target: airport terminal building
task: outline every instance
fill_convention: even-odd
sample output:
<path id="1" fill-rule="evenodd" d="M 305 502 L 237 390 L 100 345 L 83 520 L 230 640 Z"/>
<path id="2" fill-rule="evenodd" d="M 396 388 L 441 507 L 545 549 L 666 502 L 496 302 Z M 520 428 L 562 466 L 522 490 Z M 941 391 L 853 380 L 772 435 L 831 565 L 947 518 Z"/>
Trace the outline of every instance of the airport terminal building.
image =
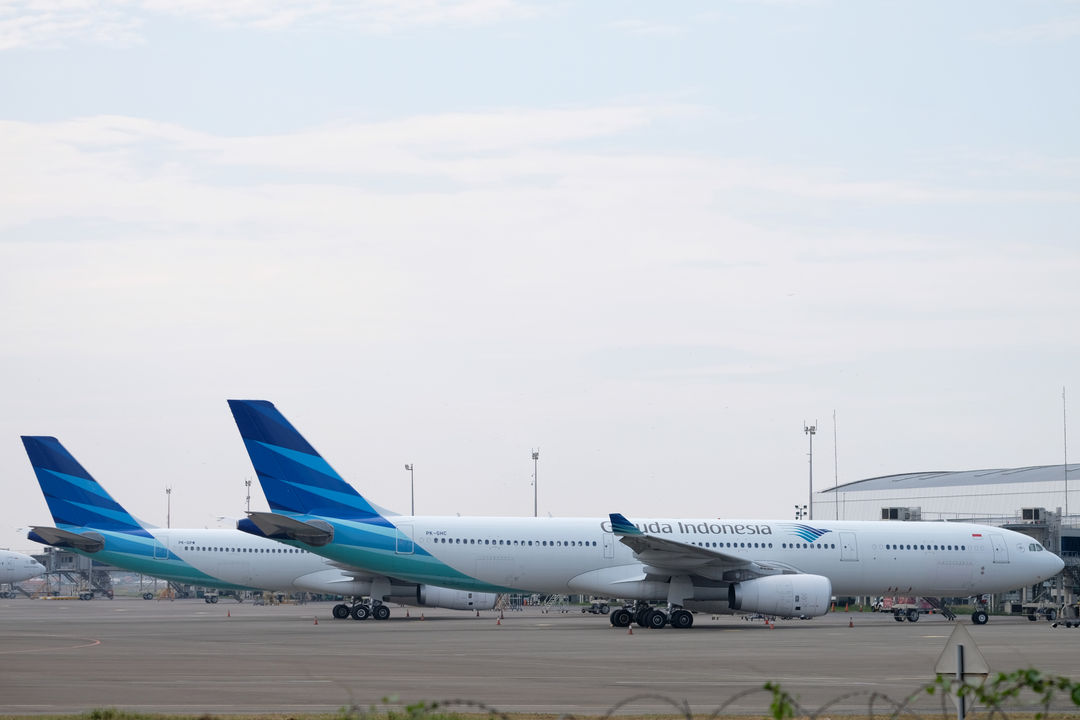
<path id="1" fill-rule="evenodd" d="M 1080 463 L 1005 469 L 908 473 L 865 479 L 830 488 L 813 494 L 812 519 L 922 521 L 964 521 L 1004 527 L 1030 535 L 1064 559 L 1067 565 L 1055 590 L 1068 602 L 1073 602 L 1080 591 Z"/>

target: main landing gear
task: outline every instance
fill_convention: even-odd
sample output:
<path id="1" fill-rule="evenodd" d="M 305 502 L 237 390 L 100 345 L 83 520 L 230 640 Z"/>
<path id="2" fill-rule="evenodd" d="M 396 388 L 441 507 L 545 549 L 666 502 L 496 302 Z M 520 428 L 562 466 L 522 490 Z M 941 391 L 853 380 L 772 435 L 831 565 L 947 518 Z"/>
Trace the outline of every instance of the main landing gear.
<path id="1" fill-rule="evenodd" d="M 632 606 L 627 606 L 613 610 L 609 616 L 610 623 L 615 627 L 627 627 L 633 622 L 644 628 L 659 629 L 669 624 L 672 628 L 683 629 L 691 627 L 693 623 L 693 614 L 679 606 L 671 606 L 670 615 L 666 612 L 643 603 Z"/>
<path id="2" fill-rule="evenodd" d="M 391 614 L 391 608 L 379 601 L 373 601 L 369 604 L 360 599 L 354 599 L 351 604 L 341 603 L 334 606 L 332 613 L 335 619 L 346 619 L 350 617 L 355 620 L 362 621 L 372 617 L 377 620 L 388 620 Z"/>

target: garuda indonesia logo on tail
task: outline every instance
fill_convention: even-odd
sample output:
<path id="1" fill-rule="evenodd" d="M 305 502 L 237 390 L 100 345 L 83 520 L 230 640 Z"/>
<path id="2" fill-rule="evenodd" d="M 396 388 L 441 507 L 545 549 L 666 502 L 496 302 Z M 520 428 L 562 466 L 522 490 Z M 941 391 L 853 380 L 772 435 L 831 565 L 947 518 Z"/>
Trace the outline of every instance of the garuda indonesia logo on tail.
<path id="1" fill-rule="evenodd" d="M 832 530 L 815 528 L 809 525 L 792 523 L 779 524 L 780 528 L 797 536 L 807 542 L 811 543 L 816 541 Z"/>

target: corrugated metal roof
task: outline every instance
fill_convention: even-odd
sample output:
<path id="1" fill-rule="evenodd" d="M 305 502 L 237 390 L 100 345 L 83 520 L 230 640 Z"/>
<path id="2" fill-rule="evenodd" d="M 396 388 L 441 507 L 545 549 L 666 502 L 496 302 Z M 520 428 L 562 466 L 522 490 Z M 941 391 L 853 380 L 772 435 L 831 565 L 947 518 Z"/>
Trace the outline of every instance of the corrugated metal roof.
<path id="1" fill-rule="evenodd" d="M 1065 481 L 1065 465 L 1048 465 L 1017 468 L 972 470 L 968 471 L 931 471 L 892 475 L 861 480 L 820 491 L 822 494 L 836 492 L 893 491 L 937 487 L 957 487 L 999 484 L 1017 484 Z M 1068 469 L 1069 480 L 1080 481 L 1080 464 L 1069 464 Z"/>

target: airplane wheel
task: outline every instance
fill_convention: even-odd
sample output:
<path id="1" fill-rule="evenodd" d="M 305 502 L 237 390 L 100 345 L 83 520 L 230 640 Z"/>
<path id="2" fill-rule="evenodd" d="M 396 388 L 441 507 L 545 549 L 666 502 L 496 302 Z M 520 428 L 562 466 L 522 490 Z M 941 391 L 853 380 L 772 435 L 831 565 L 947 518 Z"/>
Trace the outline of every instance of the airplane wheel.
<path id="1" fill-rule="evenodd" d="M 670 623 L 673 628 L 680 629 L 690 628 L 693 623 L 693 616 L 691 612 L 681 609 L 673 611 L 670 617 Z"/>
<path id="2" fill-rule="evenodd" d="M 904 620 L 904 616 L 900 613 L 894 613 L 894 620 L 898 622 L 903 622 Z"/>
<path id="3" fill-rule="evenodd" d="M 1052 608 L 1046 611 L 1046 619 L 1050 622 L 1054 622 L 1057 618 L 1057 611 Z"/>
<path id="4" fill-rule="evenodd" d="M 599 607 L 599 611 L 600 613 L 605 615 L 609 614 L 610 610 L 609 606 L 606 604 L 601 604 Z"/>
<path id="5" fill-rule="evenodd" d="M 335 619 L 345 619 L 349 617 L 350 613 L 349 607 L 344 604 L 339 604 L 334 606 L 332 613 Z"/>
<path id="6" fill-rule="evenodd" d="M 213 595 L 215 596 L 211 596 L 209 602 L 213 604 L 217 604 L 219 600 L 219 596 Z"/>
<path id="7" fill-rule="evenodd" d="M 372 613 L 375 620 L 387 620 L 391 614 L 390 608 L 385 605 L 379 605 L 374 607 Z"/>
<path id="8" fill-rule="evenodd" d="M 665 612 L 653 608 L 646 616 L 646 622 L 648 628 L 655 629 L 663 628 L 669 620 Z"/>
<path id="9" fill-rule="evenodd" d="M 359 604 L 352 608 L 351 615 L 353 619 L 359 621 L 365 620 L 370 616 L 370 612 L 367 606 Z"/>
<path id="10" fill-rule="evenodd" d="M 972 616 L 972 620 L 973 624 L 978 625 L 985 625 L 988 621 L 988 614 L 984 611 L 980 611 L 973 612 Z"/>
<path id="11" fill-rule="evenodd" d="M 614 627 L 628 627 L 634 619 L 631 614 L 626 608 L 619 608 L 611 613 L 609 618 L 611 623 Z"/>
<path id="12" fill-rule="evenodd" d="M 907 616 L 906 618 L 908 621 L 913 623 L 919 621 L 920 612 L 916 609 L 909 609 L 907 612 Z"/>

